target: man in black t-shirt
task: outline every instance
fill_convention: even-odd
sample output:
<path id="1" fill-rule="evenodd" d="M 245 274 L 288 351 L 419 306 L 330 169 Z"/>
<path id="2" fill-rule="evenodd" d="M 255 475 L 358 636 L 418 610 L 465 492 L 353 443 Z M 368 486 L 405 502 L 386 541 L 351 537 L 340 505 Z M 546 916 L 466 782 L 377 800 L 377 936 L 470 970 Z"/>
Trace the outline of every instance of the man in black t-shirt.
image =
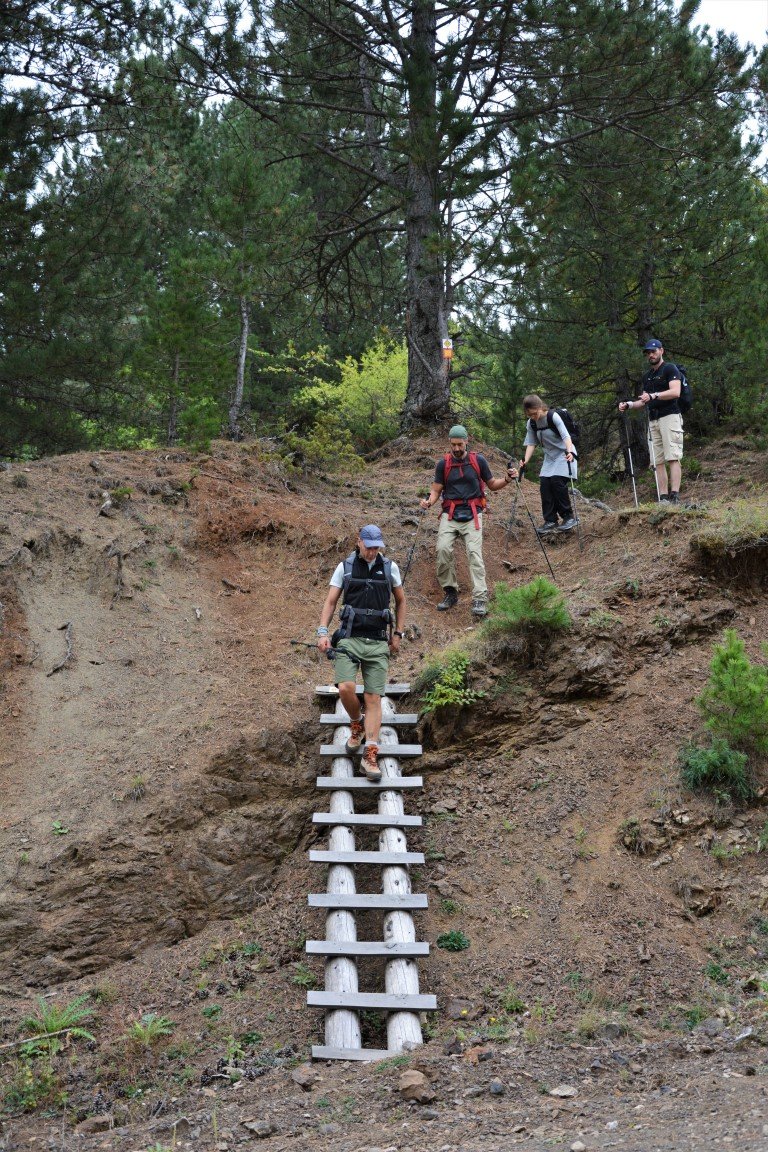
<path id="1" fill-rule="evenodd" d="M 683 455 L 683 421 L 678 402 L 681 390 L 680 370 L 673 364 L 664 362 L 664 348 L 658 339 L 650 339 L 642 350 L 648 359 L 649 368 L 642 378 L 639 397 L 634 401 L 619 403 L 619 411 L 646 408 L 648 416 L 652 459 L 655 469 L 658 497 L 661 502 L 678 503 L 681 480 L 681 463 Z"/>
<path id="2" fill-rule="evenodd" d="M 487 613 L 488 594 L 482 550 L 482 514 L 485 506 L 484 487 L 494 491 L 505 487 L 517 473 L 512 467 L 503 478 L 494 479 L 489 465 L 484 455 L 468 450 L 468 434 L 463 425 L 454 425 L 449 432 L 450 452 L 437 462 L 430 495 L 419 502 L 424 510 L 441 500 L 442 508 L 439 520 L 436 550 L 437 575 L 445 596 L 437 606 L 440 611 L 454 607 L 458 600 L 458 585 L 453 548 L 456 539 L 463 536 L 472 586 L 472 615 L 483 618 Z"/>

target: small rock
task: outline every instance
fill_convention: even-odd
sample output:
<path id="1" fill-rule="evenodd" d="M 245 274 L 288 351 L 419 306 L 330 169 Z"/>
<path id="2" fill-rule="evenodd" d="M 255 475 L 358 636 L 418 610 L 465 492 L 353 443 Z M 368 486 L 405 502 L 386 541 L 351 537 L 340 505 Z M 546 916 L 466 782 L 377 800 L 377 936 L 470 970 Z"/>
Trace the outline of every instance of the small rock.
<path id="1" fill-rule="evenodd" d="M 402 1073 L 398 1086 L 401 1095 L 405 1100 L 420 1103 L 429 1103 L 435 1099 L 435 1092 L 431 1087 L 427 1078 L 423 1073 L 413 1069 L 408 1069 Z"/>
<path id="2" fill-rule="evenodd" d="M 581 1140 L 575 1140 L 570 1146 L 570 1152 L 586 1152 L 587 1147 Z"/>
<path id="3" fill-rule="evenodd" d="M 606 1022 L 600 1029 L 601 1034 L 607 1039 L 613 1040 L 618 1039 L 622 1036 L 624 1030 L 622 1026 L 614 1022 Z"/>
<path id="4" fill-rule="evenodd" d="M 549 1095 L 558 1098 L 570 1098 L 575 1097 L 579 1094 L 577 1088 L 566 1084 L 562 1084 L 549 1091 Z"/>
<path id="5" fill-rule="evenodd" d="M 490 1094 L 496 1096 L 502 1096 L 506 1093 L 506 1088 L 502 1081 L 498 1079 L 495 1079 L 491 1081 L 489 1088 Z"/>
<path id="6" fill-rule="evenodd" d="M 470 1000 L 455 997 L 449 1000 L 446 1010 L 448 1018 L 452 1020 L 460 1020 L 470 1018 L 474 1018 L 474 1006 Z"/>
<path id="7" fill-rule="evenodd" d="M 607 1130 L 611 1131 L 615 1131 L 619 1126 L 619 1121 L 614 1120 L 607 1122 L 605 1126 Z"/>
<path id="8" fill-rule="evenodd" d="M 725 1024 L 723 1020 L 715 1017 L 703 1020 L 696 1030 L 711 1038 L 719 1035 L 723 1033 L 725 1029 Z"/>
<path id="9" fill-rule="evenodd" d="M 110 1130 L 113 1126 L 113 1119 L 110 1114 L 86 1117 L 77 1127 L 76 1131 L 80 1134 L 98 1133 Z"/>
<path id="10" fill-rule="evenodd" d="M 242 1122 L 242 1126 L 253 1135 L 258 1138 L 265 1138 L 277 1133 L 277 1126 L 272 1122 L 265 1120 L 249 1120 Z"/>
<path id="11" fill-rule="evenodd" d="M 325 1136 L 339 1135 L 341 1129 L 340 1125 L 332 1122 L 320 1124 L 318 1129 L 319 1133 Z"/>
<path id="12" fill-rule="evenodd" d="M 318 1073 L 311 1065 L 304 1064 L 292 1070 L 291 1079 L 304 1091 L 310 1092 L 319 1082 L 320 1078 Z"/>

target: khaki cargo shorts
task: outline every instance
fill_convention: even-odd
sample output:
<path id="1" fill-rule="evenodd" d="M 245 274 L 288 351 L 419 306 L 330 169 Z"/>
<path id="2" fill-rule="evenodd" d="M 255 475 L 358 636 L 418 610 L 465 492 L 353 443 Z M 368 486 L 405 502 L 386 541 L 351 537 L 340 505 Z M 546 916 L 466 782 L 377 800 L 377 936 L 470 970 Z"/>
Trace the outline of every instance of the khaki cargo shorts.
<path id="1" fill-rule="evenodd" d="M 673 413 L 654 421 L 650 421 L 650 427 L 656 463 L 675 461 L 681 461 L 683 457 L 683 423 L 682 416 L 678 413 Z"/>
<path id="2" fill-rule="evenodd" d="M 356 682 L 358 667 L 362 672 L 364 692 L 384 696 L 388 676 L 389 654 L 388 641 L 359 638 L 340 639 L 336 648 L 334 679 L 336 685 L 345 682 Z"/>

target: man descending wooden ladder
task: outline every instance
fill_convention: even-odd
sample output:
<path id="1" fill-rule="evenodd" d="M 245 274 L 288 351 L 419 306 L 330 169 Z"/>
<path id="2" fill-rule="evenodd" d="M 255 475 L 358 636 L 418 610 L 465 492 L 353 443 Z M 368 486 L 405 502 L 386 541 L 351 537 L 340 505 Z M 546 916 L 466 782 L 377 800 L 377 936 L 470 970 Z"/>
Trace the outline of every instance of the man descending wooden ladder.
<path id="1" fill-rule="evenodd" d="M 406 828 L 422 826 L 422 817 L 404 813 L 403 792 L 423 787 L 421 777 L 402 777 L 399 759 L 421 755 L 421 745 L 400 744 L 395 727 L 416 724 L 416 714 L 397 714 L 390 697 L 408 694 L 408 684 L 388 684 L 382 701 L 381 764 L 382 780 L 375 783 L 354 774 L 353 758 L 345 750 L 351 722 L 334 686 L 318 686 L 317 695 L 337 696 L 335 712 L 321 716 L 321 724 L 334 726 L 334 743 L 321 746 L 321 756 L 331 757 L 331 775 L 318 777 L 317 789 L 330 792 L 329 812 L 314 813 L 313 823 L 329 827 L 328 850 L 310 850 L 310 860 L 328 865 L 327 893 L 309 895 L 309 906 L 326 909 L 326 939 L 307 941 L 306 952 L 326 956 L 324 990 L 307 992 L 307 1005 L 326 1009 L 324 1045 L 313 1046 L 312 1055 L 318 1059 L 377 1060 L 407 1051 L 423 1042 L 419 1012 L 437 1009 L 436 996 L 420 994 L 416 957 L 428 955 L 429 943 L 417 941 L 412 911 L 428 907 L 426 895 L 412 893 L 408 866 L 425 862 L 423 854 L 407 851 Z M 387 1049 L 363 1049 L 359 1011 L 372 1009 L 387 1012 Z M 386 957 L 383 993 L 359 992 L 357 962 L 360 957 Z M 356 912 L 380 909 L 384 914 L 382 940 L 357 940 Z M 355 865 L 373 865 L 382 867 L 381 893 L 357 893 Z M 379 828 L 379 851 L 358 851 L 355 834 L 368 828 Z M 376 813 L 355 812 L 354 798 L 362 793 L 377 795 Z"/>

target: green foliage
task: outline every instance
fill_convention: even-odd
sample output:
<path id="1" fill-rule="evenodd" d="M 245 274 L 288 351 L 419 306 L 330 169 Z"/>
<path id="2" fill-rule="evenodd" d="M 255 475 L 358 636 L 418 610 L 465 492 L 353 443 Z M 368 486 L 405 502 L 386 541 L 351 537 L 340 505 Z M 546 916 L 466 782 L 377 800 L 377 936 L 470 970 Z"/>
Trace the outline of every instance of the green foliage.
<path id="1" fill-rule="evenodd" d="M 317 987 L 317 978 L 314 972 L 303 962 L 295 962 L 292 966 L 294 970 L 294 974 L 291 978 L 291 982 L 296 985 L 303 988 L 310 989 Z"/>
<path id="2" fill-rule="evenodd" d="M 748 801 L 754 796 L 754 788 L 748 772 L 746 755 L 731 748 L 724 738 L 714 738 L 709 749 L 689 745 L 681 751 L 679 759 L 683 784 L 692 791 L 709 790 L 736 800 Z"/>
<path id="3" fill-rule="evenodd" d="M 171 1035 L 175 1026 L 174 1022 L 164 1016 L 152 1012 L 143 1014 L 140 1020 L 133 1022 L 125 1036 L 131 1045 L 137 1048 L 148 1050 L 156 1045 L 165 1037 Z"/>
<path id="4" fill-rule="evenodd" d="M 3 1110 L 12 1114 L 23 1112 L 31 1112 L 41 1107 L 60 1107 L 66 1100 L 66 1094 L 61 1085 L 49 1057 L 42 1060 L 37 1058 L 35 1054 L 22 1053 L 17 1059 L 10 1079 L 3 1089 Z"/>
<path id="5" fill-rule="evenodd" d="M 571 619 L 566 607 L 562 593 L 546 577 L 540 576 L 525 585 L 513 588 L 504 583 L 497 584 L 489 608 L 489 613 L 481 628 L 481 633 L 486 636 L 520 632 L 551 633 L 567 629 L 571 626 Z"/>
<path id="6" fill-rule="evenodd" d="M 716 646 L 710 669 L 710 679 L 696 702 L 704 718 L 706 726 L 715 736 L 722 737 L 735 747 L 761 754 L 768 754 L 768 667 L 752 664 L 745 652 L 744 644 L 734 629 L 728 629 L 725 634 L 724 644 Z"/>
<path id="7" fill-rule="evenodd" d="M 721 985 L 728 983 L 729 979 L 728 973 L 718 964 L 713 961 L 709 961 L 704 969 L 704 975 L 715 983 Z"/>
<path id="8" fill-rule="evenodd" d="M 449 897 L 443 897 L 440 901 L 440 908 L 443 913 L 448 916 L 455 915 L 463 910 L 461 903 Z"/>
<path id="9" fill-rule="evenodd" d="M 94 1016 L 93 1009 L 88 1006 L 89 994 L 86 993 L 75 998 L 71 1003 L 64 1005 L 49 1003 L 42 997 L 38 997 L 36 1010 L 34 1014 L 25 1018 L 21 1026 L 24 1033 L 33 1037 L 24 1049 L 33 1052 L 44 1046 L 49 1056 L 53 1056 L 61 1048 L 63 1040 L 57 1033 L 65 1034 L 71 1039 L 93 1040 L 94 1036 L 81 1025 Z"/>
<path id="10" fill-rule="evenodd" d="M 407 379 L 407 354 L 404 346 L 381 339 L 364 352 L 360 362 L 350 357 L 337 364 L 338 376 L 334 379 L 317 379 L 298 390 L 293 399 L 287 420 L 293 426 L 283 439 L 285 446 L 308 469 L 326 468 L 331 471 L 349 471 L 359 469 L 363 464 L 360 453 L 369 452 L 397 435 L 399 415 L 405 395 Z"/>
<path id="11" fill-rule="evenodd" d="M 424 684 L 429 682 L 429 687 L 424 697 L 423 712 L 428 713 L 442 707 L 469 707 L 485 694 L 468 687 L 468 672 L 470 664 L 470 657 L 466 652 L 459 649 L 450 649 L 438 662 L 432 662 L 422 674 Z"/>
<path id="12" fill-rule="evenodd" d="M 502 994 L 500 1002 L 503 1010 L 510 1015 L 520 1014 L 526 1011 L 527 1006 L 517 992 L 513 985 L 509 984 Z"/>
<path id="13" fill-rule="evenodd" d="M 460 930 L 452 930 L 437 937 L 436 944 L 442 949 L 453 952 L 457 952 L 465 950 L 470 947 L 470 939 Z"/>
<path id="14" fill-rule="evenodd" d="M 117 507 L 123 507 L 131 498 L 133 493 L 131 488 L 127 486 L 119 486 L 110 490 L 110 498 L 113 504 Z"/>

